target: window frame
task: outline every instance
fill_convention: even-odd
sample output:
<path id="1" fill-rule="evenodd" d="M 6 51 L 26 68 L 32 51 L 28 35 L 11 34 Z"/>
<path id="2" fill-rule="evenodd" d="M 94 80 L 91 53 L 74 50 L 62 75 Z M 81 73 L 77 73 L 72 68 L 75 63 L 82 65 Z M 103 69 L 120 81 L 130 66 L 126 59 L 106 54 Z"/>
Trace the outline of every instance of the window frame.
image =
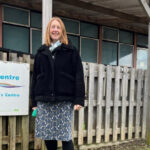
<path id="1" fill-rule="evenodd" d="M 42 33 L 42 30 L 37 28 L 30 28 L 30 54 L 33 55 L 32 46 L 32 31 L 35 30 L 33 31 L 37 30 L 35 31 L 41 31 Z"/>
<path id="2" fill-rule="evenodd" d="M 110 41 L 110 40 L 102 40 L 102 43 L 103 43 L 103 41 L 106 42 L 116 43 L 117 44 L 117 60 L 116 60 L 117 61 L 116 63 L 117 65 L 111 65 L 111 66 L 118 66 L 118 57 L 119 57 L 119 53 L 118 53 L 119 46 L 118 47 L 119 43 L 115 41 Z M 102 53 L 103 53 L 103 49 L 102 49 Z M 108 64 L 104 64 L 104 65 L 108 65 Z M 103 61 L 103 58 L 102 58 Z M 103 62 L 102 63 L 103 64 Z M 102 54 L 103 55 L 103 54 Z M 110 65 L 110 64 L 109 65 Z"/>
<path id="3" fill-rule="evenodd" d="M 79 52 L 79 53 L 81 57 L 81 39 L 83 38 L 95 40 L 97 41 L 97 50 L 96 51 L 97 55 L 96 60 L 97 58 L 96 62 L 98 65 L 99 59 L 99 54 L 100 52 L 99 47 L 100 49 L 99 40 L 100 42 L 99 36 L 100 32 L 99 31 L 99 27 L 101 25 L 91 23 L 89 22 L 82 21 L 68 18 L 62 17 L 59 18 L 64 19 L 74 21 L 79 23 L 79 34 L 67 32 L 66 30 L 67 35 L 74 36 L 80 37 L 79 38 L 79 50 L 78 48 Z M 81 28 L 81 22 L 90 24 L 97 25 L 98 27 L 98 37 L 97 38 L 91 37 L 82 36 L 80 32 L 81 30 L 80 26 Z M 92 63 L 94 62 L 89 62 Z"/>
<path id="4" fill-rule="evenodd" d="M 112 42 L 119 42 L 119 29 L 110 27 L 108 26 L 104 26 L 102 25 L 102 40 L 104 40 Z M 103 36 L 104 28 L 103 27 L 105 27 L 109 29 L 116 30 L 117 30 L 118 34 L 118 40 L 113 40 L 104 38 Z"/>
<path id="5" fill-rule="evenodd" d="M 102 39 L 99 39 L 103 41 L 101 42 L 105 41 L 108 42 L 112 42 L 117 43 L 118 47 L 117 48 L 117 55 L 116 62 L 117 60 L 117 65 L 112 65 L 115 66 L 121 66 L 119 65 L 120 51 L 120 44 L 125 44 L 126 45 L 133 46 L 132 56 L 132 66 L 131 67 L 133 67 L 134 63 L 134 48 L 135 44 L 134 37 L 134 33 L 135 32 L 122 29 L 117 28 L 119 29 L 117 29 L 115 28 L 103 25 L 102 26 Z M 103 27 L 110 28 L 110 29 L 114 29 L 115 30 L 116 29 L 118 31 L 118 41 L 114 40 L 107 39 L 103 38 Z M 119 41 L 120 37 L 119 36 L 120 36 L 119 31 L 124 31 L 131 32 L 133 35 L 133 45 L 132 44 L 124 43 L 123 43 Z M 123 66 L 125 67 L 129 67 L 130 66 Z M 102 51 L 102 46 L 101 49 L 100 51 Z M 102 65 L 103 63 L 101 59 Z M 106 65 L 105 63 L 104 65 Z"/>
<path id="6" fill-rule="evenodd" d="M 125 43 L 118 43 L 118 58 L 117 62 L 118 60 L 117 64 L 118 66 L 129 67 L 133 67 L 134 59 L 134 45 L 129 44 Z M 120 56 L 120 46 L 121 44 L 125 45 L 132 46 L 132 65 L 131 66 L 121 65 L 119 64 Z"/>
<path id="7" fill-rule="evenodd" d="M 80 36 L 80 57 L 81 55 L 81 40 L 84 39 L 89 39 L 97 41 L 97 52 L 96 50 L 97 54 L 97 58 L 95 59 L 97 59 L 96 63 L 98 63 L 99 59 L 98 61 L 99 55 L 99 39 L 92 38 L 83 36 Z M 95 62 L 91 62 L 89 63 L 93 63 Z"/>
<path id="8" fill-rule="evenodd" d="M 38 28 L 38 27 L 32 27 L 32 25 L 31 25 L 31 18 L 33 18 L 31 17 L 32 11 L 33 13 L 39 13 L 40 14 L 40 12 L 37 11 L 29 10 L 30 11 L 30 28 L 35 28 L 35 29 L 39 29 L 42 30 L 42 22 L 41 22 L 41 28 Z M 41 19 L 42 19 L 42 16 L 41 16 Z M 41 15 L 43 15 L 41 14 Z M 42 20 L 41 20 L 42 21 Z"/>
<path id="9" fill-rule="evenodd" d="M 4 4 L 3 6 L 2 4 L 2 23 L 5 23 L 15 25 L 27 27 L 30 27 L 30 18 L 31 20 L 30 15 L 30 10 L 21 8 L 8 5 Z M 9 21 L 5 21 L 4 18 L 4 7 L 14 8 L 15 9 L 22 10 L 28 12 L 28 25 L 21 24 L 19 23 L 15 23 L 10 21 L 9 23 Z"/>
<path id="10" fill-rule="evenodd" d="M 34 56 L 32 53 L 32 30 L 35 30 L 42 31 L 42 27 L 40 30 L 40 28 L 32 27 L 31 24 L 31 12 L 35 12 L 40 13 L 42 12 L 27 9 L 13 6 L 5 4 L 2 4 L 2 25 L 6 24 L 18 27 L 24 27 L 29 29 L 29 40 L 28 38 L 29 44 L 29 48 L 27 53 L 25 52 L 23 52 L 15 50 L 10 50 L 21 54 L 23 53 L 24 54 L 31 54 L 29 55 Z M 12 8 L 25 11 L 28 12 L 28 25 L 20 24 L 21 23 L 16 23 L 9 21 L 5 21 L 4 18 L 4 7 Z M 3 46 L 3 42 L 2 40 L 2 44 Z"/>
<path id="11" fill-rule="evenodd" d="M 147 47 L 143 47 L 137 46 L 137 53 L 138 54 L 138 49 L 140 49 L 144 51 L 147 51 L 147 53 L 149 49 L 147 48 L 149 47 L 145 48 Z M 140 69 L 142 68 L 138 68 L 137 65 L 137 57 L 139 56 L 137 55 L 136 60 L 136 69 Z M 148 61 L 147 64 L 147 68 L 143 70 L 147 70 L 148 66 Z M 147 61 L 148 59 L 148 54 L 147 56 Z"/>
<path id="12" fill-rule="evenodd" d="M 29 36 L 30 36 L 30 28 L 29 28 L 25 26 L 20 26 L 8 23 L 3 23 L 2 26 L 5 25 L 7 25 L 15 27 L 21 27 L 25 28 L 29 30 Z M 24 52 L 17 50 L 11 50 L 16 52 L 18 53 L 21 53 L 30 54 L 30 39 L 28 39 L 29 44 L 28 47 L 29 47 L 28 52 Z M 2 44 L 3 46 L 3 41 L 4 39 L 2 37 Z M 2 32 L 3 34 L 3 31 Z M 29 38 L 30 38 L 30 37 L 29 37 Z"/>
<path id="13" fill-rule="evenodd" d="M 73 19 L 62 17 L 59 18 L 64 19 L 70 21 L 68 20 L 72 21 L 77 22 L 79 23 L 79 27 L 78 31 L 79 30 L 77 35 L 77 33 L 73 33 L 69 32 L 66 31 L 67 34 L 72 35 L 76 35 L 80 36 L 80 22 L 81 21 Z"/>
<path id="14" fill-rule="evenodd" d="M 81 23 L 83 23 L 93 25 L 98 26 L 98 34 L 97 38 L 93 37 L 92 37 L 81 35 L 81 32 L 80 34 L 80 36 L 85 37 L 97 39 L 99 39 L 99 32 L 100 34 L 99 30 L 100 32 L 99 26 L 100 28 L 100 25 L 95 23 L 95 24 L 90 22 L 86 22 L 81 20 L 80 23 L 80 31 L 81 31 Z"/>

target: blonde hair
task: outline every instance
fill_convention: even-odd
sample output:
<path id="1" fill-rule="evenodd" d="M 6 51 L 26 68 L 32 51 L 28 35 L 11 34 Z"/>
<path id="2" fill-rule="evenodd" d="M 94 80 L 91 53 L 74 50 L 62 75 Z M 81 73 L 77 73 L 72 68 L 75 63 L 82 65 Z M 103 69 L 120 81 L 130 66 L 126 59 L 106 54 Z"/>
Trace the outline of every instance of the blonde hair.
<path id="1" fill-rule="evenodd" d="M 67 45 L 68 44 L 68 40 L 66 32 L 65 26 L 62 20 L 58 17 L 52 17 L 49 22 L 47 26 L 45 37 L 45 44 L 48 46 L 50 46 L 52 41 L 50 37 L 50 28 L 53 21 L 55 20 L 59 22 L 61 27 L 62 33 L 61 40 L 60 38 L 61 43 L 63 43 Z"/>

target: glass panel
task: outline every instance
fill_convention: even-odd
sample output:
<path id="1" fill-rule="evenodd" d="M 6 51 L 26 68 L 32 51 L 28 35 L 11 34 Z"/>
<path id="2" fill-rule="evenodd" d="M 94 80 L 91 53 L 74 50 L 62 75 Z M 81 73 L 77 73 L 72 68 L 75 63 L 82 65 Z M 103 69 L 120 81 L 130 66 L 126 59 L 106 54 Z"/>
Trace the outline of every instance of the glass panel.
<path id="1" fill-rule="evenodd" d="M 81 41 L 81 56 L 82 60 L 86 62 L 90 62 L 97 63 L 97 53 L 98 45 L 98 41 L 90 39 L 82 38 Z"/>
<path id="2" fill-rule="evenodd" d="M 137 34 L 137 45 L 143 47 L 148 47 L 148 36 L 147 35 Z"/>
<path id="3" fill-rule="evenodd" d="M 34 27 L 38 28 L 42 28 L 42 14 L 40 13 L 35 12 L 31 12 L 31 26 Z"/>
<path id="4" fill-rule="evenodd" d="M 133 33 L 132 32 L 124 31 L 120 30 L 119 33 L 119 41 L 122 43 L 133 44 Z"/>
<path id="5" fill-rule="evenodd" d="M 42 42 L 42 32 L 41 31 L 33 30 L 32 31 L 32 54 L 34 54 L 35 55 L 37 51 L 37 49 L 41 46 Z"/>
<path id="6" fill-rule="evenodd" d="M 103 27 L 103 39 L 114 40 L 114 41 L 118 41 L 118 37 L 119 33 L 118 35 L 118 30 L 116 29 L 105 27 Z"/>
<path id="7" fill-rule="evenodd" d="M 116 43 L 103 41 L 102 46 L 102 63 L 106 65 L 117 65 L 117 50 L 118 44 Z"/>
<path id="8" fill-rule="evenodd" d="M 79 50 L 79 37 L 77 36 L 68 35 L 68 37 L 72 44 Z"/>
<path id="9" fill-rule="evenodd" d="M 133 54 L 133 46 L 128 45 L 124 44 L 120 44 L 120 48 L 119 63 L 120 66 L 125 66 L 132 67 L 132 62 L 133 58 L 132 60 Z"/>
<path id="10" fill-rule="evenodd" d="M 98 26 L 93 24 L 85 23 L 81 22 L 80 27 L 80 34 L 83 36 L 91 37 L 96 38 L 98 39 L 99 31 Z"/>
<path id="11" fill-rule="evenodd" d="M 79 22 L 67 19 L 61 18 L 65 25 L 66 29 L 66 30 L 68 33 L 72 33 L 79 34 Z"/>
<path id="12" fill-rule="evenodd" d="M 29 51 L 29 29 L 24 27 L 13 26 L 11 25 L 3 24 L 3 47 L 9 49 L 18 51 L 23 52 L 24 52 L 28 53 Z"/>
<path id="13" fill-rule="evenodd" d="M 8 7 L 4 6 L 6 7 L 3 7 L 4 11 L 4 21 L 16 23 L 25 25 L 29 25 L 28 20 L 29 16 L 29 12 L 27 11 L 14 8 Z"/>
<path id="14" fill-rule="evenodd" d="M 147 69 L 148 53 L 148 49 L 137 48 L 137 68 L 140 69 Z"/>

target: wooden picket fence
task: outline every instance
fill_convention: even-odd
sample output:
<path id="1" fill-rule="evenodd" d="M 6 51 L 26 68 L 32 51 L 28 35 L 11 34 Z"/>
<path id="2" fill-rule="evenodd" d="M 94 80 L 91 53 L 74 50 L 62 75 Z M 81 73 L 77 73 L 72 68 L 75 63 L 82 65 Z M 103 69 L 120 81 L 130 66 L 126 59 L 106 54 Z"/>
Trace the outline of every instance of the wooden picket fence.
<path id="1" fill-rule="evenodd" d="M 84 68 L 85 82 L 85 92 L 86 94 L 85 107 L 79 111 L 75 111 L 74 114 L 72 129 L 73 133 L 73 139 L 75 148 L 81 150 L 85 150 L 97 148 L 102 146 L 111 145 L 115 143 L 133 140 L 136 139 L 144 139 L 146 132 L 146 120 L 148 92 L 147 91 L 147 78 L 146 71 L 142 70 L 138 70 L 133 68 L 122 67 L 116 66 L 118 67 L 107 66 L 89 63 L 83 63 Z M 0 116 L 0 150 L 34 150 L 32 149 L 46 150 L 44 142 L 38 139 L 34 138 L 34 119 L 31 115 L 31 108 L 28 116 Z M 30 55 L 18 55 L 17 53 L 7 52 L 0 52 L 0 60 L 9 61 L 23 62 L 30 63 L 31 73 L 32 76 L 33 64 L 33 59 L 30 58 Z M 57 147 L 61 147 L 61 143 L 59 143 Z"/>

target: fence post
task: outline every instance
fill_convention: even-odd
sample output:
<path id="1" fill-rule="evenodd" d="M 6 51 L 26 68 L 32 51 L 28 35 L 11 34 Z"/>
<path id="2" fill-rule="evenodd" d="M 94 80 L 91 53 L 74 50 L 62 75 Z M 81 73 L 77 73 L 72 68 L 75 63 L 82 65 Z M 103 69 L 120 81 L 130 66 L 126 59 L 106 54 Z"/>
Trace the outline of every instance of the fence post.
<path id="1" fill-rule="evenodd" d="M 9 139 L 10 137 L 9 141 L 9 145 L 8 149 L 11 150 L 16 150 L 16 116 L 9 116 L 9 129 L 8 127 L 9 131 L 8 129 L 9 133 Z M 13 61 L 16 62 L 18 61 L 17 58 L 17 53 L 9 53 L 9 61 Z"/>
<path id="2" fill-rule="evenodd" d="M 22 148 L 21 146 L 22 150 L 28 150 L 29 148 L 29 115 L 25 116 L 22 116 Z M 31 64 L 30 63 L 30 55 L 23 55 L 23 62 Z"/>
<path id="3" fill-rule="evenodd" d="M 4 123 L 4 120 L 2 116 L 0 116 L 0 150 L 2 150 L 2 143 L 3 143 L 2 135 L 3 136 L 3 130 L 5 130 L 3 129 L 3 123 Z M 7 53 L 0 52 L 0 60 L 6 61 L 7 60 Z M 5 121 L 6 121 L 6 118 L 5 118 Z M 3 130 L 2 129 L 3 129 Z"/>

